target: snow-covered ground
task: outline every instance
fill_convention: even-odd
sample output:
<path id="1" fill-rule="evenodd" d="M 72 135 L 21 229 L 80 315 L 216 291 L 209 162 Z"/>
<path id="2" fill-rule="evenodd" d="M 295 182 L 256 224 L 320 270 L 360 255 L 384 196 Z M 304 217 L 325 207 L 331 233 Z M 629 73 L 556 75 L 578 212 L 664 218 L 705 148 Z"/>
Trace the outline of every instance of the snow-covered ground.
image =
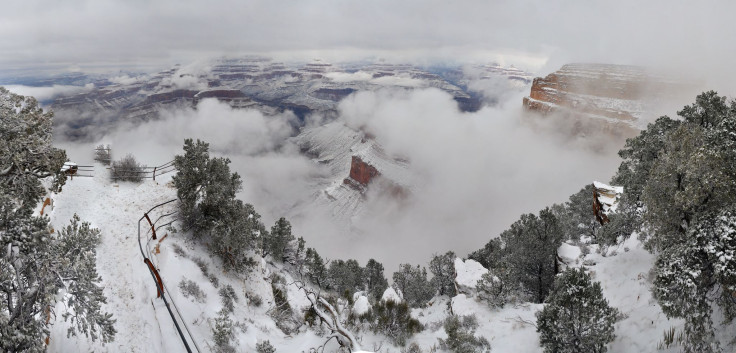
<path id="1" fill-rule="evenodd" d="M 154 283 L 143 261 L 137 240 L 137 220 L 153 205 L 175 198 L 176 194 L 170 183 L 170 177 L 155 181 L 147 180 L 141 184 L 109 182 L 104 166 L 97 164 L 94 178 L 76 178 L 68 181 L 62 193 L 53 196 L 52 223 L 56 229 L 66 225 L 75 213 L 102 231 L 102 241 L 97 254 L 97 264 L 108 301 L 103 309 L 114 314 L 118 333 L 114 342 L 104 345 L 84 337 L 66 337 L 66 325 L 60 315 L 64 308 L 56 307 L 56 323 L 52 329 L 49 352 L 87 351 L 104 352 L 165 352 L 183 351 L 183 346 L 161 299 L 157 299 Z M 193 242 L 181 233 L 168 234 L 162 229 L 157 240 L 150 241 L 147 248 L 163 279 L 174 310 L 182 322 L 182 328 L 201 351 L 211 351 L 213 346 L 211 329 L 218 312 L 222 307 L 218 291 L 193 260 L 202 259 L 210 273 L 218 277 L 219 289 L 228 284 L 234 288 L 238 298 L 231 319 L 240 324 L 236 331 L 236 350 L 246 352 L 254 352 L 256 343 L 268 340 L 281 352 L 303 352 L 322 343 L 323 338 L 305 327 L 291 335 L 285 335 L 267 313 L 274 306 L 269 275 L 275 271 L 286 279 L 288 300 L 297 313 L 308 305 L 306 298 L 293 283 L 293 278 L 280 267 L 263 262 L 248 277 L 223 272 L 218 262 L 210 258 L 204 245 Z M 610 352 L 647 352 L 656 351 L 665 331 L 673 327 L 680 332 L 684 323 L 680 320 L 668 320 L 651 294 L 651 268 L 655 259 L 634 236 L 619 246 L 607 249 L 603 257 L 593 245 L 588 252 L 569 244 L 563 246 L 565 262 L 585 267 L 602 286 L 604 295 L 622 314 L 616 325 L 616 339 L 610 346 Z M 489 340 L 495 352 L 541 352 L 535 326 L 535 313 L 543 307 L 538 304 L 508 305 L 501 309 L 491 309 L 470 291 L 451 298 L 438 296 L 425 308 L 413 310 L 412 314 L 425 325 L 425 330 L 411 338 L 426 352 L 437 346 L 437 339 L 447 337 L 441 324 L 450 313 L 461 315 L 475 315 L 479 324 L 476 334 Z M 400 352 L 400 348 L 390 344 L 387 339 L 364 330 L 357 333 L 365 349 L 373 349 L 382 352 Z M 206 296 L 201 302 L 184 296 L 178 285 L 183 278 L 196 282 Z M 469 278 L 485 272 L 474 263 L 458 261 L 463 285 L 470 288 Z M 264 299 L 261 306 L 248 305 L 248 298 L 256 295 Z M 174 209 L 172 204 L 152 213 L 155 217 Z M 354 308 L 366 311 L 368 302 L 360 298 Z M 179 253 L 173 251 L 176 244 L 184 251 Z M 142 231 L 146 232 L 145 219 L 142 223 Z"/>

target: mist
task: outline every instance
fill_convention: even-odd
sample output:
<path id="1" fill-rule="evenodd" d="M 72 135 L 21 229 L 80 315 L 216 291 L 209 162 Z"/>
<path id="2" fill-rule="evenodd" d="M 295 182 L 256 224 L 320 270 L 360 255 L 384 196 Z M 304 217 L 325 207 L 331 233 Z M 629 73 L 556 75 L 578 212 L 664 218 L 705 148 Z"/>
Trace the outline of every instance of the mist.
<path id="1" fill-rule="evenodd" d="M 563 120 L 552 117 L 543 118 L 523 111 L 520 102 L 524 92 L 518 90 L 495 95 L 501 102 L 472 113 L 461 112 L 450 95 L 437 89 L 398 90 L 388 89 L 375 92 L 357 92 L 339 103 L 338 122 L 370 132 L 389 155 L 400 156 L 410 161 L 411 186 L 408 198 L 396 199 L 371 186 L 366 193 L 365 210 L 347 226 L 336 221 L 327 209 L 309 206 L 330 171 L 301 153 L 290 137 L 295 133 L 289 124 L 296 118 L 289 112 L 268 117 L 255 110 L 237 110 L 213 99 L 202 100 L 196 108 L 161 110 L 161 119 L 134 125 L 122 125 L 98 140 L 113 145 L 113 160 L 130 153 L 146 165 L 159 165 L 182 153 L 184 138 L 200 139 L 210 143 L 212 155 L 230 158 L 232 169 L 243 177 L 244 187 L 238 197 L 256 207 L 268 228 L 280 217 L 285 216 L 293 223 L 294 235 L 302 237 L 328 259 L 357 258 L 362 264 L 371 257 L 384 263 L 388 271 L 393 271 L 401 263 L 427 264 L 432 254 L 452 250 L 462 257 L 482 246 L 505 229 L 523 213 L 536 212 L 549 205 L 566 201 L 567 197 L 594 180 L 608 181 L 619 163 L 615 153 L 621 146 L 606 139 L 571 136 Z M 57 145 L 66 148 L 71 158 L 79 162 L 89 161 L 94 143 L 76 143 L 57 141 Z"/>

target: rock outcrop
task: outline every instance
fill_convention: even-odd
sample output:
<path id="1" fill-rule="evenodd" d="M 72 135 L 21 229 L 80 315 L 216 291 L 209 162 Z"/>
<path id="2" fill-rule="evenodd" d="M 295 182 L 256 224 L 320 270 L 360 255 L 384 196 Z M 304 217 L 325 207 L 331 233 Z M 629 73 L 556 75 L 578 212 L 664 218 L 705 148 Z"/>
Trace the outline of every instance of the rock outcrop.
<path id="1" fill-rule="evenodd" d="M 344 180 L 344 183 L 359 188 L 365 188 L 376 177 L 380 175 L 380 172 L 373 166 L 365 162 L 358 156 L 352 156 L 351 166 L 349 174 L 349 177 Z"/>
<path id="2" fill-rule="evenodd" d="M 655 75 L 642 67 L 604 64 L 568 64 L 548 76 L 535 78 L 532 85 L 530 95 L 524 98 L 523 103 L 527 109 L 545 114 L 555 113 L 576 119 L 574 126 L 579 130 L 574 133 L 587 133 L 601 131 L 627 137 L 635 135 L 646 125 L 644 119 L 647 112 L 647 104 L 660 97 L 666 96 L 680 86 L 675 82 L 664 77 Z"/>
<path id="3" fill-rule="evenodd" d="M 600 182 L 594 181 L 593 186 L 593 212 L 598 222 L 603 225 L 609 222 L 609 215 L 616 212 L 619 202 L 624 190 L 623 186 L 610 186 Z"/>

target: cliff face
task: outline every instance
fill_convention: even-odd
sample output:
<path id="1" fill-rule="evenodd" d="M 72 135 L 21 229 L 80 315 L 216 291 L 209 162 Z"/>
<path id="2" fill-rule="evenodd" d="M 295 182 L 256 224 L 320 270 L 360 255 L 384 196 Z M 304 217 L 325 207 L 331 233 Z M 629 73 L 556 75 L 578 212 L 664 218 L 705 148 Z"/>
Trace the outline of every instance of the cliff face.
<path id="1" fill-rule="evenodd" d="M 600 130 L 626 136 L 635 135 L 643 125 L 642 121 L 645 114 L 647 101 L 655 97 L 664 95 L 676 85 L 661 77 L 654 76 L 641 67 L 603 64 L 569 64 L 543 78 L 539 77 L 534 79 L 529 97 L 523 98 L 524 105 L 527 109 L 543 113 L 559 113 L 576 119 L 586 127 L 582 130 Z"/>
<path id="2" fill-rule="evenodd" d="M 349 174 L 349 178 L 345 179 L 345 184 L 361 188 L 367 187 L 370 182 L 376 177 L 380 175 L 379 171 L 371 165 L 365 162 L 358 156 L 352 156 L 351 166 Z"/>

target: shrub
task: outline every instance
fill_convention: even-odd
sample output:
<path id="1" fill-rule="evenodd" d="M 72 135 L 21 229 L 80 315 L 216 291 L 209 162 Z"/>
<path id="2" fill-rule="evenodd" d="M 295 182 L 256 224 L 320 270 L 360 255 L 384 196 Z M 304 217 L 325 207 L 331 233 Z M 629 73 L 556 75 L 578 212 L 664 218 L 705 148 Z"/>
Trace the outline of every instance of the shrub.
<path id="1" fill-rule="evenodd" d="M 387 336 L 396 344 L 401 346 L 405 345 L 407 339 L 414 334 L 423 331 L 423 325 L 417 320 L 411 317 L 409 307 L 406 302 L 399 303 L 390 300 L 386 301 L 382 301 L 374 305 L 370 312 L 361 316 L 361 321 L 366 321 L 370 322 L 370 327 L 374 332 L 381 333 Z"/>
<path id="2" fill-rule="evenodd" d="M 228 314 L 225 310 L 221 310 L 218 314 L 218 316 L 215 320 L 215 326 L 212 328 L 213 340 L 215 344 L 215 352 L 235 352 L 235 348 L 232 346 L 231 342 L 235 335 L 234 330 L 234 325 Z"/>
<path id="3" fill-rule="evenodd" d="M 111 162 L 111 156 L 110 145 L 105 145 L 101 144 L 96 146 L 94 160 L 98 161 L 104 164 L 105 165 L 109 165 Z"/>
<path id="4" fill-rule="evenodd" d="M 490 343 L 483 337 L 475 337 L 475 331 L 478 326 L 476 316 L 464 316 L 461 318 L 456 315 L 452 315 L 445 320 L 444 327 L 448 337 L 447 340 L 439 339 L 440 345 L 443 349 L 447 349 L 454 353 L 465 353 L 490 352 Z"/>
<path id="5" fill-rule="evenodd" d="M 141 182 L 144 175 L 144 167 L 138 163 L 133 154 L 129 154 L 121 159 L 112 163 L 111 170 L 111 175 L 113 180 L 129 181 L 136 182 Z"/>
<path id="6" fill-rule="evenodd" d="M 256 344 L 256 349 L 257 353 L 275 353 L 276 349 L 271 345 L 270 341 L 267 340 Z"/>
<path id="7" fill-rule="evenodd" d="M 232 286 L 229 284 L 219 290 L 219 294 L 223 305 L 223 309 L 227 311 L 232 313 L 234 310 L 234 303 L 238 301 L 237 296 Z"/>
<path id="8" fill-rule="evenodd" d="M 198 284 L 190 280 L 184 279 L 179 283 L 179 287 L 183 295 L 187 298 L 191 297 L 198 302 L 204 303 L 206 299 L 206 295 L 201 289 Z"/>

